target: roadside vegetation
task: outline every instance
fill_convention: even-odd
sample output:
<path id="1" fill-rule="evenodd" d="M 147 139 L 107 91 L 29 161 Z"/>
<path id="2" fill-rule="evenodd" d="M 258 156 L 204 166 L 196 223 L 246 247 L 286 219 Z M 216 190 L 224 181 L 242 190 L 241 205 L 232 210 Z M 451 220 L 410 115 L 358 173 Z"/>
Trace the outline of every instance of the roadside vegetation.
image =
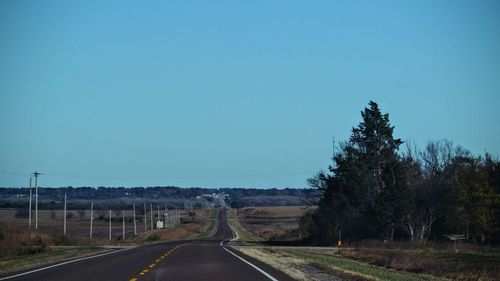
<path id="1" fill-rule="evenodd" d="M 220 213 L 220 209 L 211 209 L 208 216 L 207 221 L 205 225 L 199 232 L 194 234 L 193 237 L 197 239 L 205 239 L 211 237 L 215 232 L 217 227 L 218 221 L 217 222 L 219 211 Z"/>
<path id="2" fill-rule="evenodd" d="M 266 241 L 272 242 L 295 241 L 302 239 L 302 233 L 299 232 L 299 226 L 301 218 L 303 215 L 314 210 L 315 206 L 268 206 L 264 207 L 249 207 L 241 208 L 236 210 L 238 220 L 242 227 L 250 232 L 254 236 L 261 238 Z"/>
<path id="3" fill-rule="evenodd" d="M 236 237 L 238 241 L 247 242 L 252 243 L 250 242 L 255 242 L 262 241 L 263 239 L 259 237 L 254 235 L 246 229 L 241 225 L 238 219 L 237 210 L 235 209 L 229 209 L 227 214 L 228 218 L 228 222 L 231 228 L 235 231 Z"/>
<path id="4" fill-rule="evenodd" d="M 309 250 L 281 250 L 280 252 L 294 257 L 304 261 L 309 264 L 329 273 L 335 275 L 348 279 L 375 280 L 404 281 L 429 280 L 440 280 L 437 278 L 421 274 L 414 274 L 406 272 L 400 272 L 393 270 L 368 264 L 336 255 L 322 253 Z"/>
<path id="5" fill-rule="evenodd" d="M 98 246 L 65 246 L 63 247 L 51 247 L 43 251 L 37 251 L 28 255 L 11 256 L 0 259 L 0 276 L 4 276 L 11 273 L 34 268 L 67 260 L 102 253 L 113 250 L 112 248 L 106 248 Z"/>
<path id="6" fill-rule="evenodd" d="M 369 247 L 360 246 L 344 249 L 341 256 L 361 262 L 385 268 L 413 273 L 425 274 L 455 280 L 500 280 L 500 253 L 497 248 L 492 248 L 476 245 L 464 244 L 458 246 L 462 249 L 459 254 L 456 254 L 452 243 L 434 245 L 421 245 L 416 247 L 414 243 L 403 243 L 399 242 L 388 247 L 372 245 Z"/>

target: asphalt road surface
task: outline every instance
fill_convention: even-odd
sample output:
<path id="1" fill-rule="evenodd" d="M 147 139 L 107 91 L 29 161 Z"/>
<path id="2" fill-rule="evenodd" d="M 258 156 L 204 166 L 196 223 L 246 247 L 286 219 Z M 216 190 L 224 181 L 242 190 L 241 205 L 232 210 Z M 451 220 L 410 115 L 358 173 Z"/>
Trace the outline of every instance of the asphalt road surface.
<path id="1" fill-rule="evenodd" d="M 210 239 L 194 241 L 182 241 L 141 247 L 115 252 L 101 256 L 49 268 L 28 274 L 8 279 L 6 280 L 17 281 L 33 280 L 42 281 L 86 281 L 90 280 L 117 281 L 166 280 L 171 281 L 189 281 L 194 280 L 213 281 L 228 281 L 233 280 L 244 281 L 295 280 L 290 277 L 266 264 L 260 262 L 224 245 L 222 241 L 234 237 L 228 224 L 226 210 L 222 210 L 219 214 L 217 231 Z"/>

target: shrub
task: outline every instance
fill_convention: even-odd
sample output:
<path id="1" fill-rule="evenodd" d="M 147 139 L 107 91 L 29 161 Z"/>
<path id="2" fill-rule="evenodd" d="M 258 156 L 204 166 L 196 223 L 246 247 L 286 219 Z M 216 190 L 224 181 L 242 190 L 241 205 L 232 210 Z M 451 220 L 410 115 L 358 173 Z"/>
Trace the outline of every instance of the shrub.
<path id="1" fill-rule="evenodd" d="M 159 241 L 160 239 L 160 235 L 157 233 L 153 234 L 152 234 L 148 236 L 147 241 Z"/>

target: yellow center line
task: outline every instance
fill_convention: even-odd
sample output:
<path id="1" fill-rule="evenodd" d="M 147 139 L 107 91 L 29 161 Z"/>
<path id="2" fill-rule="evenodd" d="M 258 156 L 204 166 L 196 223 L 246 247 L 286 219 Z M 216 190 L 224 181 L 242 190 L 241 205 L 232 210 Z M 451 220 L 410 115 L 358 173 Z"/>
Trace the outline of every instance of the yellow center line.
<path id="1" fill-rule="evenodd" d="M 183 246 L 181 245 L 179 245 L 171 249 L 159 258 L 154 261 L 156 262 L 151 264 L 150 263 L 149 268 L 153 268 L 166 257 L 176 250 L 179 246 Z M 139 273 L 141 276 L 146 275 L 144 274 L 150 271 L 147 269 L 145 269 Z M 138 281 L 138 278 L 133 278 L 128 281 Z"/>

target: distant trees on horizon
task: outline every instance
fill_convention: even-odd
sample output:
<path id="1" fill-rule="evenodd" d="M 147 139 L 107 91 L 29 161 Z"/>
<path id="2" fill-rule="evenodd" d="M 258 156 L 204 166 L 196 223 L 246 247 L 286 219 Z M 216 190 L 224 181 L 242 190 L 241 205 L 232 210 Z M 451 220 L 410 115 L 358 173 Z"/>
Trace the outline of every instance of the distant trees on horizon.
<path id="1" fill-rule="evenodd" d="M 159 187 L 136 187 L 132 188 L 116 187 L 112 188 L 106 187 L 72 187 L 50 188 L 40 188 L 40 209 L 61 209 L 63 205 L 64 195 L 68 195 L 68 208 L 82 209 L 91 201 L 95 201 L 95 209 L 117 208 L 119 209 L 129 207 L 134 203 L 144 202 L 157 204 L 156 202 L 176 208 L 182 208 L 187 200 L 189 205 L 198 208 L 207 205 L 194 199 L 198 196 L 215 193 L 224 193 L 228 194 L 226 202 L 234 208 L 249 206 L 280 205 L 304 205 L 310 203 L 307 199 L 314 190 L 310 188 L 300 189 L 286 188 L 282 189 L 236 188 L 184 188 L 169 186 Z M 27 208 L 29 192 L 26 188 L 0 188 L 0 208 Z M 206 201 L 206 197 L 201 198 Z"/>

